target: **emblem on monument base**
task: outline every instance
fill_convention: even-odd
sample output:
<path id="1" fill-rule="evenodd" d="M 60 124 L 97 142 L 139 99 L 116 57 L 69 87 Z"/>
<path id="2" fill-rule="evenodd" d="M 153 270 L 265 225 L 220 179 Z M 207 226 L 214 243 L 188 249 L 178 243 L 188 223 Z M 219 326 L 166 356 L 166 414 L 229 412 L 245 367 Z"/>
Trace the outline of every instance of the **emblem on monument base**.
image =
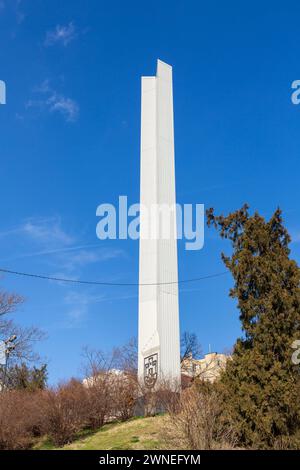
<path id="1" fill-rule="evenodd" d="M 156 353 L 151 355 L 144 358 L 144 381 L 145 385 L 149 388 L 153 388 L 157 380 L 158 374 L 158 353 Z"/>

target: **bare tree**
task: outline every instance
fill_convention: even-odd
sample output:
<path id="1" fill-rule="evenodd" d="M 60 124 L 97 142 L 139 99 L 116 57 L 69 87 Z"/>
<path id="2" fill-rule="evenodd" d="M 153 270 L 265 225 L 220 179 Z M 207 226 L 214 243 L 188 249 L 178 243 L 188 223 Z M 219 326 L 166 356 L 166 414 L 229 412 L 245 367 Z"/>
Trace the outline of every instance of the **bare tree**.
<path id="1" fill-rule="evenodd" d="M 83 359 L 84 357 L 83 371 L 88 381 L 90 377 L 91 381 L 95 381 L 99 374 L 108 372 L 116 368 L 118 355 L 118 350 L 113 350 L 112 354 L 108 354 L 102 351 L 103 350 L 92 349 L 88 347 L 83 347 Z"/>
<path id="2" fill-rule="evenodd" d="M 120 348 L 115 348 L 114 353 L 115 361 L 117 366 L 120 370 L 132 373 L 137 374 L 138 350 L 138 346 L 136 337 L 132 337 L 125 345 Z"/>
<path id="3" fill-rule="evenodd" d="M 0 321 L 0 339 L 6 339 L 14 335 L 17 337 L 14 343 L 15 348 L 12 351 L 10 355 L 10 365 L 15 364 L 19 362 L 36 362 L 40 360 L 39 354 L 35 351 L 34 347 L 37 342 L 45 338 L 45 334 L 38 328 L 33 326 L 29 327 L 22 327 L 16 324 L 14 321 L 4 319 Z"/>
<path id="4" fill-rule="evenodd" d="M 0 316 L 2 316 L 6 314 L 14 312 L 18 306 L 24 302 L 24 298 L 15 293 L 11 293 L 3 292 L 4 291 L 0 292 Z"/>
<path id="5" fill-rule="evenodd" d="M 44 336 L 43 332 L 35 327 L 22 327 L 16 324 L 9 316 L 11 314 L 24 302 L 24 298 L 14 293 L 8 293 L 4 291 L 0 291 L 0 340 L 5 341 L 12 337 L 14 337 L 13 346 L 10 350 L 6 365 L 5 367 L 1 366 L 0 369 L 0 388 L 3 389 L 8 371 L 8 368 L 21 363 L 35 362 L 39 360 L 39 355 L 35 352 L 34 347 L 36 342 L 41 340 Z"/>
<path id="6" fill-rule="evenodd" d="M 191 356 L 196 359 L 200 357 L 202 353 L 202 349 L 196 334 L 185 331 L 182 335 L 181 338 L 181 363 L 186 359 L 190 358 Z"/>

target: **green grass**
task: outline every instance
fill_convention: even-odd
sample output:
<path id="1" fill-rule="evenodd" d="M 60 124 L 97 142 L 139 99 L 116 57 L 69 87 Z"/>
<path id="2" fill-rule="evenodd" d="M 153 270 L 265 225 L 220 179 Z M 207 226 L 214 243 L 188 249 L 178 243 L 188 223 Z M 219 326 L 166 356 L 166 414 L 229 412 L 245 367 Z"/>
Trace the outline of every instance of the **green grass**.
<path id="1" fill-rule="evenodd" d="M 162 431 L 166 417 L 159 415 L 159 416 L 144 418 L 134 418 L 128 421 L 121 423 L 108 424 L 104 426 L 100 430 L 93 433 L 90 432 L 80 436 L 73 442 L 61 448 L 63 450 L 131 450 L 157 450 L 163 447 L 161 440 Z M 34 447 L 39 450 L 50 450 L 55 448 L 47 438 Z"/>

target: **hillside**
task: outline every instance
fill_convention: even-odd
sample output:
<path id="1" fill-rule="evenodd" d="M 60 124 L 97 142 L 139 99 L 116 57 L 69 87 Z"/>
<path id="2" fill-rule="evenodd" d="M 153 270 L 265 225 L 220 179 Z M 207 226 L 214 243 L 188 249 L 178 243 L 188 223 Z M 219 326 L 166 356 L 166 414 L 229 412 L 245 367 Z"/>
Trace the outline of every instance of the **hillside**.
<path id="1" fill-rule="evenodd" d="M 127 450 L 132 449 L 139 450 L 155 450 L 163 448 L 162 437 L 162 431 L 166 418 L 165 416 L 155 416 L 157 417 L 139 418 L 135 418 L 123 423 L 118 423 L 108 424 L 96 432 L 81 436 L 75 441 L 63 447 L 62 450 Z M 44 441 L 35 448 L 39 450 L 54 449 L 49 441 Z"/>

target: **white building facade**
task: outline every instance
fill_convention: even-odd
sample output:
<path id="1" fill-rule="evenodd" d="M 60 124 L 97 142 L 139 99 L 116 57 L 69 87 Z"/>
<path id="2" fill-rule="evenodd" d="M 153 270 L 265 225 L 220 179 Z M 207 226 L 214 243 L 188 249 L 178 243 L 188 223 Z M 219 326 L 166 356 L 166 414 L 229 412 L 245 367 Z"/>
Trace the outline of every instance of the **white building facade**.
<path id="1" fill-rule="evenodd" d="M 194 379 L 196 378 L 201 380 L 210 382 L 212 383 L 217 380 L 220 376 L 223 370 L 225 370 L 228 360 L 231 360 L 231 356 L 214 352 L 203 355 L 205 356 L 201 359 L 194 359 L 191 355 L 183 360 L 181 366 L 182 374 Z"/>
<path id="2" fill-rule="evenodd" d="M 176 201 L 175 188 L 174 137 L 173 110 L 172 67 L 158 60 L 156 77 L 142 77 L 141 108 L 141 159 L 140 182 L 140 234 L 139 257 L 139 326 L 138 339 L 139 343 L 138 374 L 141 385 L 151 388 L 155 387 L 160 381 L 165 380 L 171 381 L 176 387 L 180 386 L 180 350 L 179 327 L 177 243 L 176 234 L 176 211 L 170 212 L 171 216 L 168 222 L 169 228 L 169 235 L 161 233 L 162 225 L 165 221 L 163 212 L 159 215 L 160 208 L 166 207 L 175 208 Z M 158 208 L 158 217 L 153 216 L 153 205 Z M 149 233 L 156 223 L 156 235 Z"/>

